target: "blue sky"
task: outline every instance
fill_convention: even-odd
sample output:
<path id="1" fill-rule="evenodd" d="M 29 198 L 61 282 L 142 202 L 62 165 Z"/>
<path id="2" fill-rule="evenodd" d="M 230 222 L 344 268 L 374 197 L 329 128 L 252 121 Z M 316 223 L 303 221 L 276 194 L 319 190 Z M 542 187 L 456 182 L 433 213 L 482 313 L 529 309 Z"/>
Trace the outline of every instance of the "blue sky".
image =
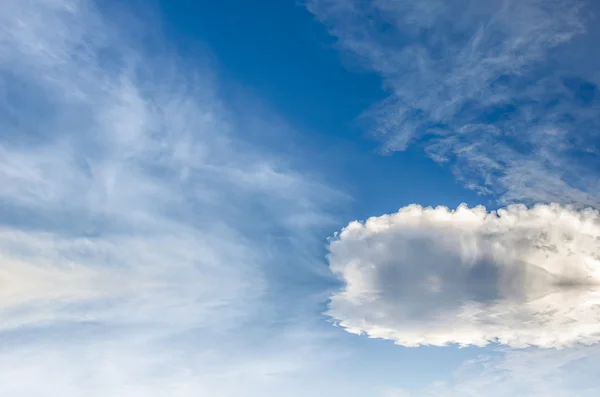
<path id="1" fill-rule="evenodd" d="M 595 52 L 597 5 L 581 0 L 407 1 L 403 0 L 187 1 L 6 0 L 0 18 L 0 395 L 21 396 L 283 396 L 330 395 L 398 397 L 471 396 L 596 396 L 600 333 L 600 215 L 598 211 L 599 59 Z"/>

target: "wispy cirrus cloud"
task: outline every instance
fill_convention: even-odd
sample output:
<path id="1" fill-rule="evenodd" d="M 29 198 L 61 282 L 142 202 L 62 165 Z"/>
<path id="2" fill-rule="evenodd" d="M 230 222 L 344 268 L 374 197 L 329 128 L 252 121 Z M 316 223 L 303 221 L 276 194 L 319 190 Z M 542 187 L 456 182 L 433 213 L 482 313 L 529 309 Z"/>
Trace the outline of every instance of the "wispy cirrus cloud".
<path id="1" fill-rule="evenodd" d="M 412 393 L 401 390 L 389 389 L 387 393 L 391 396 L 411 397 L 416 395 L 428 397 L 447 396 L 478 396 L 484 394 L 494 397 L 510 395 L 540 397 L 566 397 L 574 395 L 589 397 L 597 395 L 598 389 L 594 370 L 598 365 L 598 345 L 591 348 L 581 348 L 561 350 L 538 350 L 498 351 L 493 354 L 483 354 L 466 362 L 451 375 L 449 380 L 441 380 Z"/>
<path id="2" fill-rule="evenodd" d="M 100 9 L 94 1 L 78 0 L 4 1 L 0 15 L 0 298 L 1 365 L 4 378 L 0 386 L 0 394 L 27 396 L 50 392 L 68 396 L 91 395 L 148 396 L 204 394 L 232 396 L 277 387 L 279 376 L 305 368 L 304 363 L 314 359 L 321 336 L 277 310 L 287 296 L 269 300 L 283 263 L 300 274 L 310 272 L 318 230 L 330 223 L 329 203 L 343 196 L 293 164 L 292 156 L 276 155 L 247 138 L 264 132 L 274 136 L 293 132 L 265 112 L 258 123 L 245 110 L 222 101 L 215 72 L 202 60 L 188 66 L 166 49 L 144 40 L 156 32 L 144 22 L 119 10 Z M 244 379 L 244 387 L 227 381 Z"/>
<path id="3" fill-rule="evenodd" d="M 556 202 L 597 206 L 599 193 L 597 187 L 599 117 L 597 68 L 600 61 L 593 50 L 597 29 L 594 21 L 596 10 L 594 2 L 575 0 L 496 0 L 483 2 L 467 0 L 447 1 L 397 1 L 309 0 L 307 6 L 338 40 L 339 47 L 355 61 L 380 75 L 390 96 L 366 112 L 373 134 L 382 139 L 385 151 L 401 151 L 411 144 L 422 145 L 433 160 L 451 164 L 456 176 L 472 189 L 499 197 L 501 201 Z"/>

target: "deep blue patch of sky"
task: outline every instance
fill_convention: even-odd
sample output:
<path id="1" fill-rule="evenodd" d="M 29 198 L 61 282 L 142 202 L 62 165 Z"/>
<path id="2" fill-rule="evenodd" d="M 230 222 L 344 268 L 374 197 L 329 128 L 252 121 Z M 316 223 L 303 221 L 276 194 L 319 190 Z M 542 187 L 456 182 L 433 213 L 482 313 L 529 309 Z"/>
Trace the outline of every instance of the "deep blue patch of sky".
<path id="1" fill-rule="evenodd" d="M 279 115 L 302 133 L 308 147 L 314 148 L 311 153 L 321 169 L 328 169 L 329 176 L 354 198 L 344 221 L 395 211 L 400 207 L 415 202 L 425 205 L 442 205 L 455 206 L 461 202 L 489 204 L 490 200 L 464 188 L 454 180 L 451 170 L 430 161 L 418 146 L 403 152 L 383 157 L 379 151 L 379 143 L 358 126 L 356 119 L 366 108 L 387 95 L 377 75 L 348 66 L 340 57 L 333 40 L 326 31 L 301 5 L 292 0 L 255 2 L 246 0 L 219 1 L 161 0 L 160 4 L 165 31 L 171 42 L 179 43 L 182 55 L 200 41 L 207 45 L 217 60 L 219 71 L 223 78 L 239 83 L 263 100 Z"/>

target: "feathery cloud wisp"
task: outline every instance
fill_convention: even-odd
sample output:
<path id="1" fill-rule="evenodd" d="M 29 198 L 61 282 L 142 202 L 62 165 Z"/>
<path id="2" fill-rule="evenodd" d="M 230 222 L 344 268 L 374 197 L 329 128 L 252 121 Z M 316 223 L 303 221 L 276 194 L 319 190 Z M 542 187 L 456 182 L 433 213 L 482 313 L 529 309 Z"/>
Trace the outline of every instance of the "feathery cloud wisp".
<path id="1" fill-rule="evenodd" d="M 338 40 L 339 47 L 362 65 L 380 74 L 389 97 L 366 112 L 365 117 L 372 122 L 372 132 L 383 140 L 386 151 L 401 151 L 411 144 L 421 144 L 433 160 L 451 164 L 456 175 L 465 185 L 482 193 L 496 194 L 504 202 L 555 202 L 597 206 L 600 195 L 597 186 L 599 118 L 597 72 L 600 61 L 594 50 L 598 29 L 592 20 L 594 2 L 575 0 L 512 0 L 402 1 L 309 0 L 307 6 Z"/>
<path id="2" fill-rule="evenodd" d="M 3 1 L 0 23 L 0 298 L 1 363 L 5 377 L 0 385 L 0 394 L 16 396 L 47 394 L 47 390 L 64 395 L 163 396 L 199 394 L 245 395 L 247 390 L 232 384 L 224 386 L 222 378 L 246 379 L 260 390 L 277 383 L 278 374 L 300 370 L 319 337 L 310 332 L 298 339 L 305 326 L 275 316 L 276 300 L 265 300 L 285 250 L 287 266 L 296 266 L 299 273 L 307 270 L 300 262 L 311 254 L 313 231 L 328 223 L 327 202 L 338 194 L 316 179 L 294 169 L 292 164 L 244 138 L 256 133 L 244 114 L 221 99 L 215 74 L 203 63 L 192 69 L 154 41 L 149 49 L 142 22 L 120 11 L 98 8 L 96 2 L 81 0 Z M 285 324 L 259 354 L 262 337 L 277 320 Z M 268 114 L 261 114 L 261 128 L 281 129 L 282 123 L 270 123 Z M 283 242 L 302 240 L 303 251 Z M 289 131 L 268 131 L 275 136 Z M 109 16 L 120 17 L 118 25 Z"/>
<path id="3" fill-rule="evenodd" d="M 595 371 L 599 364 L 599 345 L 591 347 L 582 347 L 558 350 L 546 349 L 534 349 L 497 351 L 490 354 L 482 354 L 464 363 L 446 380 L 439 380 L 419 390 L 410 393 L 399 389 L 390 388 L 384 396 L 394 396 L 411 397 L 415 396 L 432 397 L 476 396 L 485 395 L 492 397 L 501 397 L 509 395 L 537 397 L 567 397 L 575 395 L 585 397 L 593 397 L 599 394 Z"/>

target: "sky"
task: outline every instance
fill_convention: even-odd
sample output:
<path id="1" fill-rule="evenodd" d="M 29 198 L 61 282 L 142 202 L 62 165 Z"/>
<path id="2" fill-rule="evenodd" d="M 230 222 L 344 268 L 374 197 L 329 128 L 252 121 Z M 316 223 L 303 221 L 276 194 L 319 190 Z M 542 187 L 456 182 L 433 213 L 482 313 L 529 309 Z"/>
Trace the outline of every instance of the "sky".
<path id="1" fill-rule="evenodd" d="M 68 397 L 286 396 L 465 397 L 590 397 L 599 395 L 600 339 L 600 57 L 595 50 L 600 10 L 593 0 L 264 0 L 260 1 L 124 0 L 1 0 L 0 5 L 0 396 L 22 397 L 53 395 Z"/>

